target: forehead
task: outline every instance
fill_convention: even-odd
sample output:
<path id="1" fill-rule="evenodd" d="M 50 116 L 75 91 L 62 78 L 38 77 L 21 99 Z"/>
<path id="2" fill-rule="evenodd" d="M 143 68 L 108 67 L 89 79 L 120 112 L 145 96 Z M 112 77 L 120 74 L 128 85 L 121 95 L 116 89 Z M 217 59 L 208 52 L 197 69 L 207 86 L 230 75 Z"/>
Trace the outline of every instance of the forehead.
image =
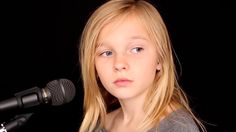
<path id="1" fill-rule="evenodd" d="M 101 42 L 105 41 L 110 38 L 113 39 L 118 39 L 123 38 L 121 39 L 127 38 L 127 39 L 131 37 L 134 38 L 140 37 L 141 38 L 145 39 L 149 39 L 146 29 L 144 25 L 137 16 L 133 14 L 128 14 L 130 15 L 119 17 L 118 17 L 114 19 L 108 23 L 104 25 L 104 26 L 101 30 L 98 37 L 98 43 L 103 43 Z"/>

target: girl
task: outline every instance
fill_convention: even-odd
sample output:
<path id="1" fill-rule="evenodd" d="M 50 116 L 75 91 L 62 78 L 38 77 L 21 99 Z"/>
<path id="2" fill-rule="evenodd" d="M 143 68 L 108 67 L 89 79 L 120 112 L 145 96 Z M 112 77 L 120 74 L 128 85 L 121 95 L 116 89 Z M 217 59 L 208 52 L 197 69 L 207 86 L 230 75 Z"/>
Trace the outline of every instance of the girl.
<path id="1" fill-rule="evenodd" d="M 84 118 L 79 131 L 84 132 L 100 131 L 103 132 L 142 132 L 146 131 L 153 132 L 198 132 L 200 130 L 205 130 L 202 124 L 192 113 L 185 95 L 178 84 L 175 73 L 175 69 L 170 40 L 166 27 L 159 13 L 154 6 L 147 2 L 142 0 L 112 0 L 105 3 L 94 12 L 88 21 L 83 31 L 80 46 L 80 59 L 82 71 L 84 91 Z"/>

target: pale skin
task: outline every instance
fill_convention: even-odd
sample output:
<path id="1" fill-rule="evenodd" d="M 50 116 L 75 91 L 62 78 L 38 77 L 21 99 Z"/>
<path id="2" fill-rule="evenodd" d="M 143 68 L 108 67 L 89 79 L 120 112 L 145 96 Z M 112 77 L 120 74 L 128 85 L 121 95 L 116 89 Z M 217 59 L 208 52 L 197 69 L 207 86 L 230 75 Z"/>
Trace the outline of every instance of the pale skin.
<path id="1" fill-rule="evenodd" d="M 138 132 L 137 127 L 143 119 L 144 115 L 143 107 L 144 101 L 148 91 L 152 86 L 155 76 L 157 70 L 161 70 L 161 66 L 158 60 L 157 49 L 156 51 L 155 45 L 150 39 L 143 25 L 137 18 L 135 15 L 130 15 L 125 18 L 119 21 L 115 21 L 108 24 L 102 29 L 98 39 L 99 46 L 96 50 L 95 65 L 98 75 L 102 83 L 106 90 L 117 98 L 122 107 L 106 115 L 105 129 L 110 132 L 129 132 L 133 131 Z"/>

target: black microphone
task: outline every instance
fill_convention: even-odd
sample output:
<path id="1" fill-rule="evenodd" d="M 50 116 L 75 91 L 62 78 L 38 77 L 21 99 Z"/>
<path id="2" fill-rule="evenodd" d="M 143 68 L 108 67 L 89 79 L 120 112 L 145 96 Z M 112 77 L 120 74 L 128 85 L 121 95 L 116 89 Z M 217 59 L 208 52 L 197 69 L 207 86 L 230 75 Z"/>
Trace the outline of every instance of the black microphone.
<path id="1" fill-rule="evenodd" d="M 5 100 L 0 102 L 0 112 L 9 110 L 14 109 L 20 109 L 27 108 L 43 104 L 52 104 L 50 105 L 56 106 L 64 104 L 69 102 L 74 99 L 75 93 L 75 87 L 73 83 L 69 80 L 67 79 L 56 79 L 58 80 L 54 80 L 46 84 L 46 87 L 41 89 L 37 87 L 34 87 L 15 94 L 15 97 Z"/>

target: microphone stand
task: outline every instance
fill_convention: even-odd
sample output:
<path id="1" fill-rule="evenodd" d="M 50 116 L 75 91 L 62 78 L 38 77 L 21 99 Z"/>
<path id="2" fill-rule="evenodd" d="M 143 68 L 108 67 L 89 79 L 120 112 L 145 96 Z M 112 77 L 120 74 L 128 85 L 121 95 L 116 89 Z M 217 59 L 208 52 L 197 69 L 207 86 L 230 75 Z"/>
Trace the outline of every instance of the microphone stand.
<path id="1" fill-rule="evenodd" d="M 34 113 L 28 113 L 26 114 L 16 115 L 10 122 L 6 123 L 2 123 L 0 127 L 0 132 L 9 132 L 18 128 L 24 125 L 29 119 L 33 114 Z"/>

